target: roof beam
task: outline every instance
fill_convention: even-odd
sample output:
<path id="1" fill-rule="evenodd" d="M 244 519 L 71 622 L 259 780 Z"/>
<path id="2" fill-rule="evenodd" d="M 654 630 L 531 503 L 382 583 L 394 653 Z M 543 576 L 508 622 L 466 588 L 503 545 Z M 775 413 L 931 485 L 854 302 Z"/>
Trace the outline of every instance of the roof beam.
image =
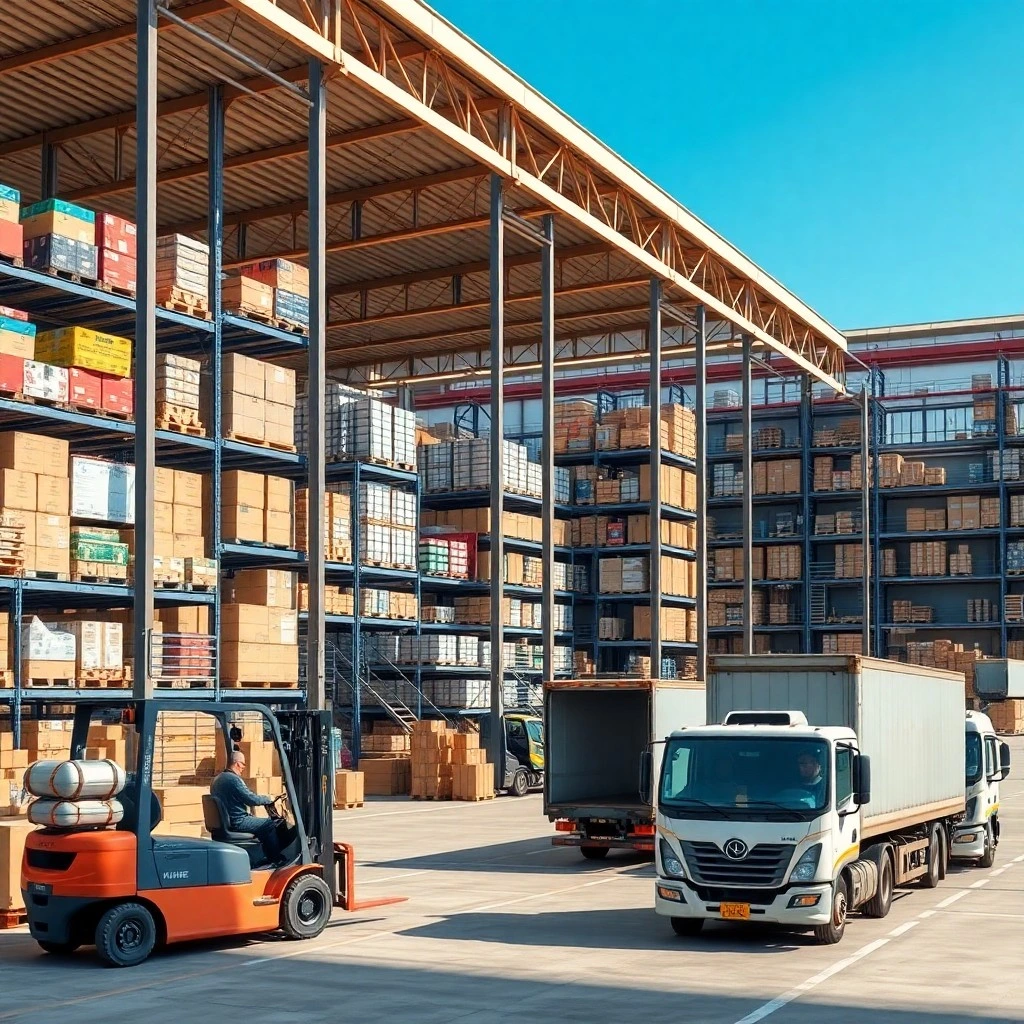
<path id="1" fill-rule="evenodd" d="M 365 318 L 331 321 L 327 326 L 332 329 L 369 326 L 440 314 L 447 314 L 489 309 L 489 299 L 438 306 L 430 306 L 379 314 Z M 555 298 L 560 298 L 639 286 L 647 286 L 649 278 L 633 278 L 611 281 L 590 282 L 555 290 Z M 505 304 L 535 302 L 543 298 L 540 290 L 505 295 Z"/>
<path id="2" fill-rule="evenodd" d="M 483 177 L 486 173 L 485 169 L 477 165 L 472 165 L 442 172 L 329 193 L 326 206 L 330 207 L 360 201 L 366 201 L 404 192 Z M 307 212 L 309 200 L 303 199 L 269 206 L 238 211 L 224 215 L 224 225 L 228 227 L 281 217 L 297 217 Z M 190 234 L 204 231 L 207 226 L 206 218 L 195 220 L 161 228 L 163 232 Z"/>
<path id="3" fill-rule="evenodd" d="M 276 6 L 275 0 L 227 0 L 232 6 L 247 14 L 268 29 L 280 36 L 290 39 L 293 43 L 317 58 L 345 70 L 342 50 L 320 33 L 306 25 L 302 21 Z"/>
<path id="4" fill-rule="evenodd" d="M 413 118 L 404 118 L 334 134 L 326 139 L 326 148 L 331 150 L 420 130 L 423 126 Z M 225 172 L 263 164 L 278 160 L 307 155 L 308 151 L 308 139 L 227 157 L 224 161 Z M 136 178 L 132 174 L 114 182 L 88 186 L 68 194 L 64 197 L 71 202 L 84 201 L 115 194 L 134 191 Z M 208 172 L 208 163 L 204 160 L 179 167 L 166 169 L 158 174 L 158 184 L 168 184 L 196 178 L 205 178 Z M 487 104 L 488 109 L 495 109 L 501 104 L 495 99 Z M 199 97 L 199 106 L 205 105 L 206 93 Z M 302 79 L 306 78 L 306 69 L 296 69 L 302 71 Z"/>
<path id="5" fill-rule="evenodd" d="M 328 290 L 328 295 L 332 297 L 340 295 L 398 287 L 453 277 L 487 272 L 489 268 L 488 260 L 482 260 L 444 267 L 337 285 Z M 555 250 L 556 261 L 610 253 L 613 247 L 605 243 L 585 243 Z M 507 255 L 504 260 L 505 267 L 519 267 L 540 263 L 540 252 L 531 251 L 523 254 Z"/>
<path id="6" fill-rule="evenodd" d="M 129 23 L 124 23 L 21 53 L 0 60 L 0 77 L 31 68 L 46 65 L 65 58 L 90 52 L 116 43 L 134 40 L 137 30 L 135 20 Z M 175 9 L 174 13 L 187 22 L 197 22 L 228 11 L 230 5 L 224 0 L 203 0 L 188 6 Z M 181 30 L 181 26 L 162 20 L 158 25 L 158 32 L 163 33 Z"/>

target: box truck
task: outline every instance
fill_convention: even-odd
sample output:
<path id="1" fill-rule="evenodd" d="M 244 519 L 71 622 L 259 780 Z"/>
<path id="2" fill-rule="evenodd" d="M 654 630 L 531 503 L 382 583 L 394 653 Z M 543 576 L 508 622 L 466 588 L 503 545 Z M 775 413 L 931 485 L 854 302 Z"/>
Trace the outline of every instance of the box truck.
<path id="1" fill-rule="evenodd" d="M 820 943 L 840 942 L 851 910 L 878 918 L 888 915 L 895 887 L 914 881 L 933 888 L 943 876 L 957 826 L 966 812 L 964 678 L 961 674 L 867 658 L 812 655 L 770 655 L 756 657 L 724 656 L 711 659 L 708 675 L 708 720 L 718 724 L 672 732 L 666 742 L 659 773 L 649 757 L 650 779 L 657 780 L 656 908 L 680 935 L 697 934 L 706 920 L 749 921 L 812 929 Z"/>
<path id="2" fill-rule="evenodd" d="M 992 867 L 1000 836 L 999 807 L 999 785 L 1008 773 L 1010 765 L 1010 751 L 1007 743 L 999 741 L 991 720 L 981 712 L 969 710 L 966 712 L 965 757 L 966 806 L 963 819 L 954 825 L 950 851 L 953 859 L 975 861 L 979 867 Z"/>
<path id="3" fill-rule="evenodd" d="M 640 770 L 653 743 L 676 729 L 705 723 L 706 696 L 703 683 L 679 680 L 623 679 L 560 679 L 545 683 L 546 767 L 544 777 L 544 811 L 555 826 L 554 845 L 578 847 L 585 858 L 600 859 L 611 849 L 654 851 L 654 808 L 650 795 L 640 794 Z"/>

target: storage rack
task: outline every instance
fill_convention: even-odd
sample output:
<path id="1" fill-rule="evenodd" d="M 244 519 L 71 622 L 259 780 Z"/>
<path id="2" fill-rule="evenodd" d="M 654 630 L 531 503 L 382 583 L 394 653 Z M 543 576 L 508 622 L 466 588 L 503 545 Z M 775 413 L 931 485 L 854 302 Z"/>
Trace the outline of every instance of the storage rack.
<path id="1" fill-rule="evenodd" d="M 299 567 L 300 552 L 225 541 L 221 536 L 220 469 L 245 469 L 294 478 L 305 471 L 304 459 L 296 454 L 225 438 L 220 428 L 219 389 L 223 356 L 227 351 L 259 352 L 261 357 L 292 356 L 306 346 L 304 337 L 220 311 L 218 275 L 211 293 L 211 320 L 157 307 L 158 348 L 201 359 L 213 385 L 214 404 L 205 437 L 147 427 L 154 439 L 160 466 L 211 473 L 210 551 L 218 559 L 221 574 L 242 568 Z M 11 706 L 13 731 L 18 737 L 23 706 L 37 713 L 49 705 L 80 700 L 122 700 L 125 690 L 25 686 L 22 679 L 20 622 L 24 613 L 41 610 L 129 608 L 133 602 L 136 587 L 43 578 L 0 577 L 0 586 L 10 611 L 14 687 L 0 691 L 0 701 Z M 24 310 L 35 324 L 50 329 L 71 322 L 115 333 L 133 334 L 134 299 L 9 262 L 0 262 L 0 304 Z M 60 405 L 9 397 L 0 399 L 0 429 L 33 432 L 68 439 L 74 454 L 102 455 L 120 461 L 132 461 L 134 439 L 140 431 L 140 423 Z M 302 690 L 222 688 L 218 672 L 213 688 L 180 689 L 160 688 L 155 692 L 176 698 L 260 699 L 285 702 L 303 698 Z M 215 669 L 219 662 L 220 587 L 211 592 L 155 587 L 151 593 L 158 604 L 196 604 L 210 607 Z"/>
<path id="2" fill-rule="evenodd" d="M 599 590 L 600 562 L 603 557 L 645 556 L 653 560 L 652 543 L 573 547 L 572 553 L 574 560 L 582 560 L 589 566 L 590 592 L 576 598 L 589 613 L 588 622 L 575 624 L 574 649 L 589 650 L 598 674 L 626 673 L 630 654 L 648 651 L 652 660 L 652 673 L 660 675 L 662 671 L 651 640 L 623 639 L 600 639 L 598 621 L 606 610 L 618 611 L 628 609 L 630 620 L 635 607 L 648 602 L 653 610 L 668 606 L 696 609 L 696 598 L 665 594 L 660 591 L 641 593 L 601 594 Z M 671 506 L 662 500 L 659 487 L 656 501 L 612 504 L 570 505 L 573 516 L 596 515 L 621 516 L 649 513 L 653 530 L 662 518 L 696 522 L 697 512 Z M 588 452 L 573 452 L 556 455 L 556 465 L 569 467 L 587 465 L 599 468 L 636 468 L 651 464 L 651 451 L 649 447 L 625 449 L 594 449 Z M 596 422 L 600 425 L 603 416 L 618 409 L 646 405 L 649 396 L 633 392 L 620 393 L 607 390 L 596 395 Z M 674 655 L 696 654 L 699 644 L 661 638 L 661 661 Z M 696 472 L 696 461 L 665 450 L 659 454 L 663 464 Z M 697 551 L 660 542 L 661 554 L 695 560 Z M 683 396 L 672 394 L 684 405 Z"/>

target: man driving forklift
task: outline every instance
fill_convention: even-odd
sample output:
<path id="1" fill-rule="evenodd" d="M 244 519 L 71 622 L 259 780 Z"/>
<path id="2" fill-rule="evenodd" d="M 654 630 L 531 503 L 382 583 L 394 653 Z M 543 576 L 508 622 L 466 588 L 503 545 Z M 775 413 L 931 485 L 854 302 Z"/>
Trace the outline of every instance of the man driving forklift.
<path id="1" fill-rule="evenodd" d="M 271 812 L 269 817 L 259 817 L 249 812 L 257 807 L 274 808 L 281 796 L 273 797 L 256 794 L 249 789 L 244 780 L 246 761 L 244 753 L 236 749 L 231 753 L 228 767 L 214 778 L 209 792 L 220 804 L 231 831 L 254 835 L 262 846 L 266 863 L 277 867 L 281 861 L 282 850 L 288 845 L 289 837 L 281 833 L 288 827 L 284 817 Z"/>

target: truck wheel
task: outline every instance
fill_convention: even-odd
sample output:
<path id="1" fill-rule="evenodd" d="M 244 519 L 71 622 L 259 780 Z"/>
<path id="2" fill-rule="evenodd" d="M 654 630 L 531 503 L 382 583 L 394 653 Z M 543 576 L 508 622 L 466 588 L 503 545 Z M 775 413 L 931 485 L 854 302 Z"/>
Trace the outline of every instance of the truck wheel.
<path id="1" fill-rule="evenodd" d="M 287 886 L 281 901 L 280 927 L 289 939 L 314 939 L 324 930 L 332 914 L 332 895 L 329 886 L 318 874 L 304 874 L 295 879 Z"/>
<path id="2" fill-rule="evenodd" d="M 589 846 L 581 846 L 580 850 L 583 857 L 589 860 L 601 860 L 608 856 L 609 851 L 609 847 Z"/>
<path id="3" fill-rule="evenodd" d="M 868 917 L 881 919 L 887 916 L 891 908 L 894 891 L 894 872 L 891 854 L 887 851 L 882 855 L 879 865 L 878 887 L 875 895 L 862 907 L 862 912 Z"/>
<path id="4" fill-rule="evenodd" d="M 156 922 L 148 908 L 139 903 L 125 902 L 106 910 L 96 926 L 95 943 L 98 957 L 107 967 L 129 967 L 139 965 L 147 959 L 155 947 L 157 936 Z"/>
<path id="5" fill-rule="evenodd" d="M 840 877 L 836 882 L 832 899 L 832 905 L 831 918 L 828 924 L 818 926 L 814 928 L 814 934 L 818 943 L 827 945 L 839 943 L 844 936 L 848 913 L 848 897 L 847 884 L 844 878 Z"/>
<path id="6" fill-rule="evenodd" d="M 682 937 L 692 937 L 700 934 L 704 926 L 704 919 L 696 918 L 685 918 L 675 917 L 669 919 L 673 930 L 676 935 Z"/>
<path id="7" fill-rule="evenodd" d="M 978 866 L 984 868 L 991 868 L 994 864 L 996 847 L 990 823 L 986 823 L 985 830 L 985 842 L 983 855 L 978 862 Z"/>
<path id="8" fill-rule="evenodd" d="M 941 876 L 941 861 L 943 854 L 941 831 L 938 825 L 933 825 L 930 834 L 927 854 L 928 860 L 927 871 L 921 879 L 921 887 L 929 889 L 937 887 Z"/>
<path id="9" fill-rule="evenodd" d="M 514 774 L 511 787 L 511 791 L 514 796 L 523 797 L 527 795 L 529 791 L 529 779 L 527 773 L 524 769 L 520 768 Z"/>

